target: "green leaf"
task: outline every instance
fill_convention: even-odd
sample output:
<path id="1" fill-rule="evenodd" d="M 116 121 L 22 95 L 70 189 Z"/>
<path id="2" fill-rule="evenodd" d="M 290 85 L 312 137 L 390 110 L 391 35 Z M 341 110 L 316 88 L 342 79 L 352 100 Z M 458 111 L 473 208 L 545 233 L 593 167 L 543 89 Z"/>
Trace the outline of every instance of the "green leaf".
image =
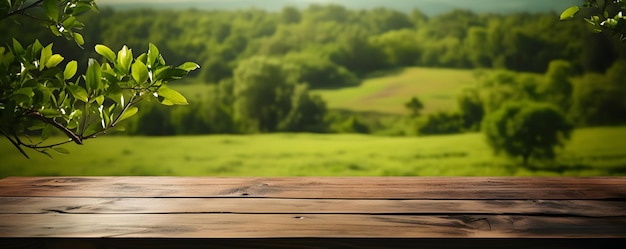
<path id="1" fill-rule="evenodd" d="M 70 113 L 69 118 L 71 121 L 75 121 L 73 122 L 69 122 L 68 125 L 73 124 L 79 125 L 78 124 L 77 120 L 81 118 L 82 116 L 82 111 L 79 109 L 75 109 Z M 68 128 L 72 129 L 76 127 L 77 126 L 71 127 L 68 126 Z"/>
<path id="2" fill-rule="evenodd" d="M 63 35 L 59 30 L 56 24 L 53 24 L 48 26 L 51 32 L 56 36 L 61 36 Z"/>
<path id="3" fill-rule="evenodd" d="M 52 48 L 53 44 L 52 43 L 48 45 L 41 51 L 41 53 L 39 63 L 39 70 L 43 70 L 45 64 L 52 55 Z"/>
<path id="4" fill-rule="evenodd" d="M 187 105 L 188 103 L 186 99 L 183 95 L 176 91 L 170 88 L 165 85 L 162 85 L 158 90 L 157 92 L 160 97 L 163 97 L 163 100 L 160 102 L 165 105 Z"/>
<path id="5" fill-rule="evenodd" d="M 99 54 L 106 58 L 107 60 L 111 62 L 115 62 L 116 57 L 114 52 L 111 49 L 104 45 L 98 44 L 96 45 L 95 46 L 95 51 Z"/>
<path id="6" fill-rule="evenodd" d="M 48 151 L 44 149 L 45 150 L 40 150 L 39 152 L 47 156 L 48 158 L 53 159 L 53 158 Z"/>
<path id="7" fill-rule="evenodd" d="M 45 65 L 47 68 L 51 68 L 56 67 L 59 63 L 63 61 L 65 59 L 59 54 L 54 54 L 49 58 L 45 64 Z"/>
<path id="8" fill-rule="evenodd" d="M 38 111 L 45 117 L 60 117 L 61 115 L 61 114 L 58 110 L 52 109 L 43 109 Z"/>
<path id="9" fill-rule="evenodd" d="M 155 66 L 155 62 L 157 61 L 160 54 L 158 49 L 154 44 L 150 43 L 149 44 L 148 57 L 147 62 L 147 66 L 150 66 L 148 67 L 152 68 Z"/>
<path id="10" fill-rule="evenodd" d="M 177 68 L 182 69 L 188 72 L 194 70 L 199 69 L 200 67 L 197 63 L 191 62 L 186 62 L 184 63 Z"/>
<path id="11" fill-rule="evenodd" d="M 58 22 L 59 13 L 58 2 L 57 0 L 44 0 L 43 5 L 44 11 L 45 9 L 46 14 L 49 18 L 55 22 Z"/>
<path id="12" fill-rule="evenodd" d="M 35 94 L 33 99 L 36 101 L 34 102 L 44 106 L 48 104 L 51 98 L 52 94 L 50 89 L 41 85 L 39 85 L 39 86 L 33 89 Z"/>
<path id="13" fill-rule="evenodd" d="M 107 89 L 107 92 L 108 98 L 112 99 L 113 101 L 121 106 L 123 106 L 124 105 L 123 100 L 123 93 L 121 87 L 116 83 L 111 83 Z"/>
<path id="14" fill-rule="evenodd" d="M 87 90 L 91 91 L 92 90 L 100 89 L 101 85 L 102 85 L 101 80 L 101 69 L 99 63 L 95 60 L 90 58 L 89 61 L 85 79 L 86 81 Z"/>
<path id="15" fill-rule="evenodd" d="M 88 2 L 82 1 L 78 1 L 70 10 L 71 14 L 75 16 L 78 16 L 88 11 L 92 10 L 97 11 L 97 8 L 95 8 Z"/>
<path id="16" fill-rule="evenodd" d="M 53 150 L 54 150 L 58 153 L 68 155 L 66 154 L 70 154 L 70 151 L 64 148 L 60 147 L 54 147 Z"/>
<path id="17" fill-rule="evenodd" d="M 565 20 L 573 18 L 580 10 L 580 7 L 578 6 L 571 6 L 561 13 L 560 18 L 560 20 Z"/>
<path id="18" fill-rule="evenodd" d="M 63 27 L 66 29 L 71 29 L 75 26 L 77 22 L 76 23 L 76 18 L 73 16 L 68 16 L 62 23 Z"/>
<path id="19" fill-rule="evenodd" d="M 100 122 L 92 122 L 94 123 L 89 123 L 91 124 L 87 126 L 82 133 L 84 135 L 88 135 L 95 134 L 103 130 Z M 97 112 L 97 107 L 96 110 Z"/>
<path id="20" fill-rule="evenodd" d="M 146 53 L 143 53 L 140 55 L 134 60 L 139 61 L 140 61 L 145 64 L 148 65 L 147 63 L 148 57 Z"/>
<path id="21" fill-rule="evenodd" d="M 13 48 L 16 55 L 22 55 L 24 53 L 24 49 L 20 43 L 14 38 L 13 39 Z"/>
<path id="22" fill-rule="evenodd" d="M 43 47 L 37 38 L 34 43 L 32 45 L 31 53 L 33 58 L 37 56 L 34 55 L 39 52 L 43 49 Z"/>
<path id="23" fill-rule="evenodd" d="M 12 96 L 12 100 L 16 103 L 30 105 L 35 94 L 32 87 L 24 87 L 18 89 L 14 92 Z"/>
<path id="24" fill-rule="evenodd" d="M 88 102 L 88 94 L 86 90 L 82 87 L 78 85 L 71 84 L 67 86 L 67 87 L 74 98 L 86 103 Z"/>
<path id="25" fill-rule="evenodd" d="M 14 94 L 23 94 L 30 97 L 34 96 L 33 88 L 31 87 L 23 87 L 15 90 Z"/>
<path id="26" fill-rule="evenodd" d="M 117 58 L 117 62 L 115 66 L 120 70 L 121 70 L 121 73 L 125 75 L 129 72 L 132 61 L 133 60 L 132 51 L 129 49 L 124 45 L 121 50 L 118 51 Z"/>
<path id="27" fill-rule="evenodd" d="M 76 74 L 77 70 L 77 61 L 73 60 L 67 64 L 63 73 L 64 79 L 67 80 L 71 78 Z"/>
<path id="28" fill-rule="evenodd" d="M 149 76 L 148 70 L 145 64 L 139 60 L 134 63 L 133 63 L 131 71 L 132 71 L 132 76 L 135 81 L 139 84 L 143 83 L 148 80 Z"/>
<path id="29" fill-rule="evenodd" d="M 119 119 L 119 121 L 120 121 L 124 120 L 133 116 L 138 113 L 138 108 L 133 106 L 133 107 L 128 108 L 125 112 L 123 112 Z"/>
<path id="30" fill-rule="evenodd" d="M 97 105 L 102 105 L 104 103 L 105 97 L 104 95 L 98 95 L 100 96 L 96 97 L 96 102 L 99 104 Z"/>
<path id="31" fill-rule="evenodd" d="M 156 79 L 158 80 L 171 81 L 169 80 L 181 79 L 183 76 L 187 75 L 188 72 L 182 69 L 178 68 L 162 67 L 162 68 L 158 69 L 156 73 Z"/>
<path id="32" fill-rule="evenodd" d="M 75 33 L 74 31 L 73 36 L 73 37 L 76 43 L 82 48 L 82 45 L 84 45 L 84 40 L 83 36 L 79 33 Z"/>
<path id="33" fill-rule="evenodd" d="M 47 140 L 50 136 L 54 134 L 55 129 L 54 126 L 47 124 L 46 124 L 42 130 L 41 133 L 40 137 L 42 141 L 43 141 Z"/>

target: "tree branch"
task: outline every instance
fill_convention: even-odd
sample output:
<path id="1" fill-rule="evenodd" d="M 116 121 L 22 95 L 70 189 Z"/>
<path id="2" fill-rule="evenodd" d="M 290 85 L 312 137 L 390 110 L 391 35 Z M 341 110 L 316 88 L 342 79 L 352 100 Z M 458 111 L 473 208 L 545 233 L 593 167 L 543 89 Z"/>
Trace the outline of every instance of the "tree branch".
<path id="1" fill-rule="evenodd" d="M 37 17 L 30 14 L 26 12 L 21 12 L 23 13 L 19 13 L 22 15 L 35 20 L 46 23 L 51 24 L 55 24 L 54 22 L 49 20 Z"/>
<path id="2" fill-rule="evenodd" d="M 116 126 L 122 120 L 120 120 L 122 116 L 128 109 L 129 108 L 134 105 L 141 101 L 141 97 L 137 98 L 136 95 L 133 95 L 126 105 L 124 107 L 121 112 L 116 118 L 115 120 L 110 123 L 107 127 L 99 131 L 94 133 L 87 136 L 84 136 L 81 138 L 86 139 L 91 138 L 101 134 L 106 133 L 107 130 Z"/>
<path id="3" fill-rule="evenodd" d="M 29 9 L 36 7 L 42 3 L 43 1 L 44 0 L 39 0 L 35 2 L 21 9 L 20 10 L 18 6 L 18 9 L 12 12 L 7 13 L 6 15 L 0 16 L 0 20 L 6 19 L 7 18 L 13 15 L 19 14 L 24 12 Z"/>
<path id="4" fill-rule="evenodd" d="M 21 143 L 22 145 L 32 149 L 44 149 L 51 148 L 72 142 L 72 140 L 68 140 L 70 141 L 58 142 L 60 143 L 51 144 L 43 146 L 36 145 L 32 145 Z"/>
<path id="5" fill-rule="evenodd" d="M 81 137 L 76 134 L 72 131 L 55 120 L 51 118 L 48 118 L 44 116 L 40 113 L 35 111 L 28 114 L 28 117 L 31 117 L 39 120 L 45 123 L 52 125 L 63 132 L 73 141 L 77 144 L 82 145 L 82 141 Z"/>
<path id="6" fill-rule="evenodd" d="M 19 140 L 13 140 L 5 131 L 0 129 L 0 132 L 11 142 L 14 147 L 18 149 L 20 153 L 26 157 L 27 159 L 31 159 L 30 158 L 25 151 L 21 148 L 21 144 Z"/>

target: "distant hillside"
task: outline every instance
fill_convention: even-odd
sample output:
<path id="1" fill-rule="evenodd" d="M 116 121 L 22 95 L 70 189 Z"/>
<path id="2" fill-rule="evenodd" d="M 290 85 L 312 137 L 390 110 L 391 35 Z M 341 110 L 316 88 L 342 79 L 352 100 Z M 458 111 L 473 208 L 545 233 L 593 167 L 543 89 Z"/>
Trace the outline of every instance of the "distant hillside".
<path id="1" fill-rule="evenodd" d="M 258 8 L 273 11 L 279 10 L 285 6 L 294 6 L 302 8 L 314 3 L 323 4 L 337 4 L 345 6 L 349 8 L 364 9 L 383 7 L 404 11 L 409 11 L 416 7 L 428 15 L 434 15 L 446 12 L 455 9 L 468 9 L 479 13 L 490 12 L 500 13 L 521 12 L 546 12 L 553 11 L 558 12 L 571 5 L 576 4 L 580 4 L 583 0 L 357 0 L 261 0 L 185 0 L 177 1 L 127 0 L 101 0 L 98 5 L 112 7 L 116 9 L 147 8 L 187 9 L 191 8 L 200 9 L 211 9 L 230 10 L 235 9 Z"/>
<path id="2" fill-rule="evenodd" d="M 409 67 L 382 76 L 366 79 L 360 86 L 339 89 L 325 90 L 313 90 L 313 93 L 321 95 L 330 109 L 338 109 L 354 111 L 366 111 L 382 113 L 403 114 L 407 112 L 404 105 L 411 97 L 416 96 L 425 104 L 422 113 L 427 114 L 439 111 L 451 111 L 456 109 L 457 104 L 456 99 L 457 95 L 462 89 L 475 83 L 472 70 Z"/>

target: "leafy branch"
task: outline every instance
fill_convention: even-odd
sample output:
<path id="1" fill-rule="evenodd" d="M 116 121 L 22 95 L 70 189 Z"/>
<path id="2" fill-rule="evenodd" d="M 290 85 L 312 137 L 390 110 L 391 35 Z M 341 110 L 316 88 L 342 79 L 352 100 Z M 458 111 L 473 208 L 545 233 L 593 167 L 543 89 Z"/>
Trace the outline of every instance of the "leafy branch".
<path id="1" fill-rule="evenodd" d="M 22 8 L 22 7 L 25 2 L 26 1 L 16 1 L 16 3 L 13 2 L 15 1 L 7 1 L 6 4 L 8 5 L 9 9 L 8 13 L 4 14 L 5 15 L 0 16 L 0 20 L 5 19 L 17 14 L 20 14 L 29 15 L 25 12 L 28 10 L 36 7 L 40 7 L 44 0 L 38 0 Z M 17 6 L 14 10 L 13 8 L 17 3 Z"/>
<path id="2" fill-rule="evenodd" d="M 626 1 L 622 0 L 586 0 L 582 6 L 572 6 L 563 11 L 560 16 L 561 21 L 571 19 L 581 14 L 585 21 L 592 26 L 592 31 L 598 33 L 605 31 L 607 31 L 619 36 L 620 41 L 626 42 Z"/>
<path id="3" fill-rule="evenodd" d="M 95 50 L 102 58 L 100 63 L 95 59 L 89 59 L 85 75 L 77 76 L 78 62 L 72 61 L 65 63 L 62 55 L 53 53 L 52 44 L 44 46 L 37 40 L 25 47 L 18 41 L 13 38 L 13 43 L 0 47 L 0 117 L 0 133 L 12 143 L 22 155 L 29 158 L 24 148 L 32 149 L 49 156 L 48 148 L 66 154 L 68 150 L 57 147 L 72 142 L 81 145 L 86 140 L 122 128 L 118 125 L 138 112 L 136 104 L 147 98 L 153 98 L 165 105 L 184 105 L 188 102 L 180 93 L 168 87 L 169 82 L 184 77 L 191 71 L 200 67 L 191 61 L 176 67 L 167 65 L 155 44 L 150 44 L 147 52 L 134 57 L 131 49 L 124 45 L 116 54 L 107 46 L 101 44 L 95 45 Z M 22 8 L 23 1 L 5 1 L 19 6 L 0 6 L 2 13 L 7 13 L 0 20 L 12 15 L 24 14 L 26 10 L 40 6 L 44 8 L 46 17 L 40 17 L 53 24 L 49 26 L 53 34 L 72 39 L 81 47 L 84 43 L 82 37 L 78 32 L 84 25 L 74 17 L 89 10 L 97 10 L 94 0 L 41 0 Z M 57 131 L 69 139 L 61 142 L 45 143 Z M 34 135 L 39 136 L 36 142 L 30 138 Z"/>

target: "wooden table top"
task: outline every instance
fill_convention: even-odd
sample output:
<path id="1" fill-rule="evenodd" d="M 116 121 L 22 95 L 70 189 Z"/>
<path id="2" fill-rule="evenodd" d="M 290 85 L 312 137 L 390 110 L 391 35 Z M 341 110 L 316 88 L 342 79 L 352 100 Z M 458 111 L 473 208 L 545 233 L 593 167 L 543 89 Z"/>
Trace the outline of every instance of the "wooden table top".
<path id="1" fill-rule="evenodd" d="M 202 239 L 277 238 L 332 238 L 363 239 L 370 238 L 421 239 L 534 238 L 626 238 L 626 177 L 324 177 L 234 178 L 200 177 L 11 177 L 0 180 L 0 239 L 23 238 L 130 238 Z"/>

